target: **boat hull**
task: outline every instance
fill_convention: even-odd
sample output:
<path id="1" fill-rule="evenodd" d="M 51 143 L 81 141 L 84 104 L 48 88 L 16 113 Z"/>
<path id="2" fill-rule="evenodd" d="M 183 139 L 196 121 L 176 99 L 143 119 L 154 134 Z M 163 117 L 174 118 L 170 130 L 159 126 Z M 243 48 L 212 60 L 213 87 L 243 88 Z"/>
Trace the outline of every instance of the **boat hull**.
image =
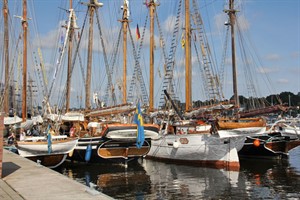
<path id="1" fill-rule="evenodd" d="M 44 139 L 40 139 L 45 137 L 32 137 L 31 140 L 25 141 L 21 141 L 17 142 L 17 147 L 19 155 L 26 158 L 38 163 L 44 166 L 51 168 L 55 168 L 59 166 L 66 160 L 67 156 L 68 153 L 72 152 L 77 144 L 78 140 L 79 139 L 71 138 L 67 138 L 59 140 L 56 140 L 52 141 L 51 147 L 51 151 L 49 154 L 48 149 L 48 142 Z M 59 136 L 57 136 L 63 138 L 65 137 Z"/>
<path id="2" fill-rule="evenodd" d="M 146 139 L 143 145 L 140 149 L 136 147 L 136 141 L 134 140 L 129 141 L 119 140 L 111 140 L 106 138 L 96 137 L 92 137 L 88 138 L 80 138 L 77 146 L 76 146 L 72 155 L 68 157 L 69 160 L 83 162 L 97 163 L 98 162 L 124 162 L 132 159 L 136 159 L 145 156 L 149 152 L 151 145 L 151 139 Z M 89 159 L 86 159 L 86 155 L 88 150 L 88 145 L 91 145 L 91 154 Z"/>
<path id="3" fill-rule="evenodd" d="M 238 153 L 241 158 L 253 158 L 274 159 L 282 159 L 288 158 L 289 151 L 299 146 L 300 146 L 300 140 L 298 139 L 291 139 L 291 138 L 287 136 L 283 136 L 279 133 L 272 133 L 274 134 L 270 135 L 265 134 L 261 136 L 259 136 L 247 137 L 247 138 L 243 147 Z"/>
<path id="4" fill-rule="evenodd" d="M 245 137 L 241 137 L 222 139 L 215 135 L 207 134 L 197 134 L 175 135 L 168 134 L 164 136 L 157 140 L 152 140 L 152 143 L 150 151 L 147 155 L 146 158 L 161 160 L 178 163 L 198 165 L 207 167 L 220 168 L 234 171 L 239 169 L 239 160 L 237 152 L 239 148 L 240 150 L 244 143 Z"/>
<path id="5" fill-rule="evenodd" d="M 262 134 L 266 132 L 266 127 L 251 127 L 249 128 L 240 128 L 232 129 L 222 130 L 218 130 L 218 135 L 219 133 L 220 138 L 224 138 L 235 137 L 243 136 L 258 135 Z"/>
<path id="6" fill-rule="evenodd" d="M 35 156 L 27 157 L 27 159 L 31 160 L 37 163 L 52 169 L 52 168 L 56 168 L 62 164 L 66 159 L 67 158 L 67 154 L 57 154 L 53 155 L 49 154 L 51 155 L 37 156 Z"/>
<path id="7" fill-rule="evenodd" d="M 44 155 L 46 155 L 52 154 L 50 155 L 61 154 L 67 154 L 72 151 L 73 151 L 76 145 L 77 145 L 78 139 L 73 138 L 75 139 L 67 138 L 69 139 L 62 140 L 52 141 L 51 149 L 52 149 L 51 153 L 48 152 L 48 142 L 46 141 L 21 141 L 17 142 L 17 146 L 19 154 L 23 157 L 46 156 Z"/>
<path id="8" fill-rule="evenodd" d="M 151 146 L 149 141 L 146 140 L 141 148 L 137 148 L 136 143 L 137 142 L 125 143 L 113 141 L 108 141 L 100 145 L 98 149 L 97 150 L 98 156 L 105 159 L 109 159 L 120 158 L 127 159 L 131 158 L 142 157 L 146 155 L 149 151 Z"/>

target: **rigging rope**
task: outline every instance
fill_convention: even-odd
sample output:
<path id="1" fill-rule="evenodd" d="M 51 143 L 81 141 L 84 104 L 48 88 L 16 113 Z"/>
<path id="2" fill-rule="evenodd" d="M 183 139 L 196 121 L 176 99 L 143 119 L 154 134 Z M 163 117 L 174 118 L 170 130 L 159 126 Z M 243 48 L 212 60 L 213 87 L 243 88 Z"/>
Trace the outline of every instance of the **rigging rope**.
<path id="1" fill-rule="evenodd" d="M 129 102 L 133 102 L 133 98 L 134 96 L 133 94 L 134 90 L 134 86 L 136 86 L 137 82 L 137 80 L 140 81 L 140 86 L 142 90 L 142 100 L 144 105 L 148 104 L 149 100 L 148 94 L 147 93 L 146 88 L 142 74 L 141 70 L 140 61 L 139 63 L 140 57 L 140 53 L 143 43 L 145 35 L 145 32 L 149 16 L 149 12 L 148 15 L 146 17 L 144 25 L 142 34 L 140 40 L 140 41 L 137 52 L 135 48 L 134 42 L 130 28 L 129 29 L 129 33 L 132 45 L 133 51 L 133 55 L 135 60 L 135 64 L 134 71 L 132 75 L 131 81 L 129 87 L 128 96 L 128 100 Z"/>
<path id="2" fill-rule="evenodd" d="M 209 93 L 209 100 L 221 100 L 221 96 L 223 96 L 220 90 L 220 86 L 216 72 L 216 66 L 213 59 L 212 58 L 212 54 L 209 47 L 208 41 L 203 24 L 202 18 L 199 11 L 197 2 L 194 0 L 193 1 L 194 17 L 192 18 L 197 28 L 195 29 L 197 30 L 199 35 L 202 55 L 205 79 L 203 81 L 207 82 L 203 85 L 207 85 L 207 89 Z"/>
<path id="3" fill-rule="evenodd" d="M 65 37 L 63 44 L 63 46 L 60 52 L 58 60 L 56 64 L 56 66 L 53 77 L 52 82 L 50 86 L 50 87 L 47 99 L 49 99 L 52 92 L 52 91 L 55 81 L 59 68 L 60 69 L 63 57 L 66 47 L 68 40 L 69 33 L 71 24 L 71 20 L 73 12 L 74 11 L 71 11 L 69 16 L 69 20 L 67 26 L 67 31 L 66 33 L 67 37 Z"/>
<path id="4" fill-rule="evenodd" d="M 159 107 L 162 109 L 166 105 L 164 89 L 165 91 L 166 89 L 173 100 L 176 100 L 174 88 L 174 83 L 173 76 L 174 72 L 175 60 L 174 60 L 178 42 L 179 30 L 179 26 L 180 18 L 182 7 L 182 0 L 181 0 L 177 3 L 179 3 L 175 20 L 174 30 L 173 31 L 170 49 L 167 63 L 166 64 L 166 69 L 164 75 L 163 83 L 163 87 L 161 92 L 161 96 L 159 104 Z"/>
<path id="5" fill-rule="evenodd" d="M 112 52 L 114 52 L 112 58 L 112 65 L 111 63 L 112 69 L 107 73 L 111 74 L 114 70 L 115 65 L 117 56 L 119 49 L 120 42 L 121 38 L 122 30 L 122 26 L 121 26 L 118 36 L 118 38 L 115 50 Z M 111 90 L 112 86 L 112 82 L 108 82 L 105 92 L 104 101 L 108 106 L 109 91 Z"/>
<path id="6" fill-rule="evenodd" d="M 100 38 L 103 51 L 104 57 L 104 61 L 106 69 L 106 72 L 108 80 L 108 84 L 111 85 L 112 85 L 112 80 L 111 76 L 110 69 L 108 61 L 105 47 L 104 43 L 103 36 L 100 24 L 98 13 L 98 9 L 96 9 L 96 16 L 98 28 L 100 34 Z M 116 96 L 114 90 L 112 90 L 112 94 L 110 95 L 112 95 L 113 103 L 116 104 Z"/>

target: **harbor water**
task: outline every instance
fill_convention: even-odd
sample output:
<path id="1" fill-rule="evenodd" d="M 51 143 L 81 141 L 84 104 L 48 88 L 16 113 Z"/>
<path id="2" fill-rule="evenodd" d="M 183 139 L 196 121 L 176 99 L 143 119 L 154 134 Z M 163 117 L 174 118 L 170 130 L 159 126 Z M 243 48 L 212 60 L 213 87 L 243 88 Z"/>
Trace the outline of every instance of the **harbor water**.
<path id="1" fill-rule="evenodd" d="M 104 193 L 116 199 L 157 199 L 161 200 L 168 199 L 265 199 L 300 199 L 300 147 L 290 152 L 290 156 L 288 160 L 267 160 L 263 159 L 249 160 L 241 160 L 241 167 L 239 172 L 191 166 L 169 164 L 145 159 L 134 162 L 129 162 L 127 166 L 122 164 L 85 164 L 66 162 L 61 167 L 56 170 L 64 175 Z"/>

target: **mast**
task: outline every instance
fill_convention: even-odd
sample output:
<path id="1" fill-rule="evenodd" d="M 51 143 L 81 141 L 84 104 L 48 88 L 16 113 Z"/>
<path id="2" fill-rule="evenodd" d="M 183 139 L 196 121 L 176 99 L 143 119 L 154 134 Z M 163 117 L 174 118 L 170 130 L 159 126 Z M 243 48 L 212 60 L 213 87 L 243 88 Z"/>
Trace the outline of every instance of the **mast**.
<path id="1" fill-rule="evenodd" d="M 8 24 L 8 0 L 4 0 L 3 5 L 4 24 L 4 50 L 5 68 L 5 78 L 4 97 L 4 101 L 3 110 L 6 115 L 9 111 L 9 96 L 10 92 L 9 75 L 9 43 Z"/>
<path id="2" fill-rule="evenodd" d="M 231 40 L 232 58 L 232 66 L 233 82 L 233 86 L 234 100 L 236 109 L 238 109 L 240 107 L 239 102 L 237 86 L 237 71 L 236 67 L 235 44 L 235 30 L 234 28 L 236 20 L 236 12 L 237 12 L 234 8 L 234 0 L 229 0 L 229 10 L 225 10 L 225 14 L 226 12 L 228 14 L 230 19 L 231 33 Z"/>
<path id="3" fill-rule="evenodd" d="M 23 122 L 26 121 L 27 113 L 27 74 L 27 29 L 28 25 L 27 18 L 27 1 L 25 0 L 23 0 L 23 14 L 22 18 L 23 36 L 23 80 L 22 99 L 22 118 Z"/>
<path id="4" fill-rule="evenodd" d="M 72 63 L 72 45 L 73 47 L 72 41 L 74 30 L 74 23 L 73 25 L 75 18 L 74 20 L 74 16 L 72 13 L 71 19 L 71 23 L 70 32 L 68 36 L 69 37 L 68 40 L 68 69 L 67 78 L 66 95 L 66 111 L 64 112 L 68 112 L 70 107 L 70 101 L 71 85 L 71 81 Z M 72 0 L 70 0 L 70 12 L 72 9 Z"/>
<path id="5" fill-rule="evenodd" d="M 185 64 L 186 76 L 185 74 L 186 80 L 186 107 L 186 111 L 190 110 L 192 107 L 191 98 L 192 100 L 192 93 L 191 84 L 192 80 L 191 73 L 191 42 L 190 38 L 191 36 L 190 17 L 190 5 L 189 0 L 185 0 Z"/>
<path id="6" fill-rule="evenodd" d="M 124 10 L 121 22 L 123 26 L 123 103 L 125 104 L 127 101 L 127 30 L 129 21 L 128 19 L 129 15 L 128 6 L 128 0 L 124 0 L 123 10 Z"/>
<path id="7" fill-rule="evenodd" d="M 154 15 L 156 8 L 157 4 L 153 1 L 155 0 L 151 0 L 149 3 L 150 17 L 150 72 L 149 76 L 150 74 L 149 95 L 149 111 L 152 111 L 154 107 Z"/>
<path id="8" fill-rule="evenodd" d="M 89 32 L 88 47 L 88 51 L 87 70 L 86 81 L 85 88 L 86 92 L 85 101 L 85 108 L 86 110 L 90 110 L 91 108 L 90 96 L 91 90 L 91 74 L 92 60 L 92 56 L 93 50 L 92 52 L 93 44 L 93 33 L 94 17 L 95 9 L 103 5 L 96 0 L 90 0 L 90 3 L 88 3 L 89 17 Z"/>

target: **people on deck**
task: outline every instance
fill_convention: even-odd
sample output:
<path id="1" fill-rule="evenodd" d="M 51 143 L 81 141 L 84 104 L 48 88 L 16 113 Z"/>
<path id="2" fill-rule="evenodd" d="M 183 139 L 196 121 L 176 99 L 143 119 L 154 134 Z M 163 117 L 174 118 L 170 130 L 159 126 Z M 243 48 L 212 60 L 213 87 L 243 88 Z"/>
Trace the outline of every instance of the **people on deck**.
<path id="1" fill-rule="evenodd" d="M 76 129 L 75 125 L 73 125 L 70 129 L 70 137 L 75 137 Z"/>
<path id="2" fill-rule="evenodd" d="M 24 141 L 26 136 L 26 134 L 23 128 L 21 128 L 20 133 L 20 141 Z"/>
<path id="3" fill-rule="evenodd" d="M 39 132 L 38 132 L 37 128 L 33 127 L 31 133 L 32 131 L 32 136 L 39 136 Z"/>
<path id="4" fill-rule="evenodd" d="M 49 131 L 49 132 L 52 136 L 57 135 L 52 127 L 51 127 Z"/>

